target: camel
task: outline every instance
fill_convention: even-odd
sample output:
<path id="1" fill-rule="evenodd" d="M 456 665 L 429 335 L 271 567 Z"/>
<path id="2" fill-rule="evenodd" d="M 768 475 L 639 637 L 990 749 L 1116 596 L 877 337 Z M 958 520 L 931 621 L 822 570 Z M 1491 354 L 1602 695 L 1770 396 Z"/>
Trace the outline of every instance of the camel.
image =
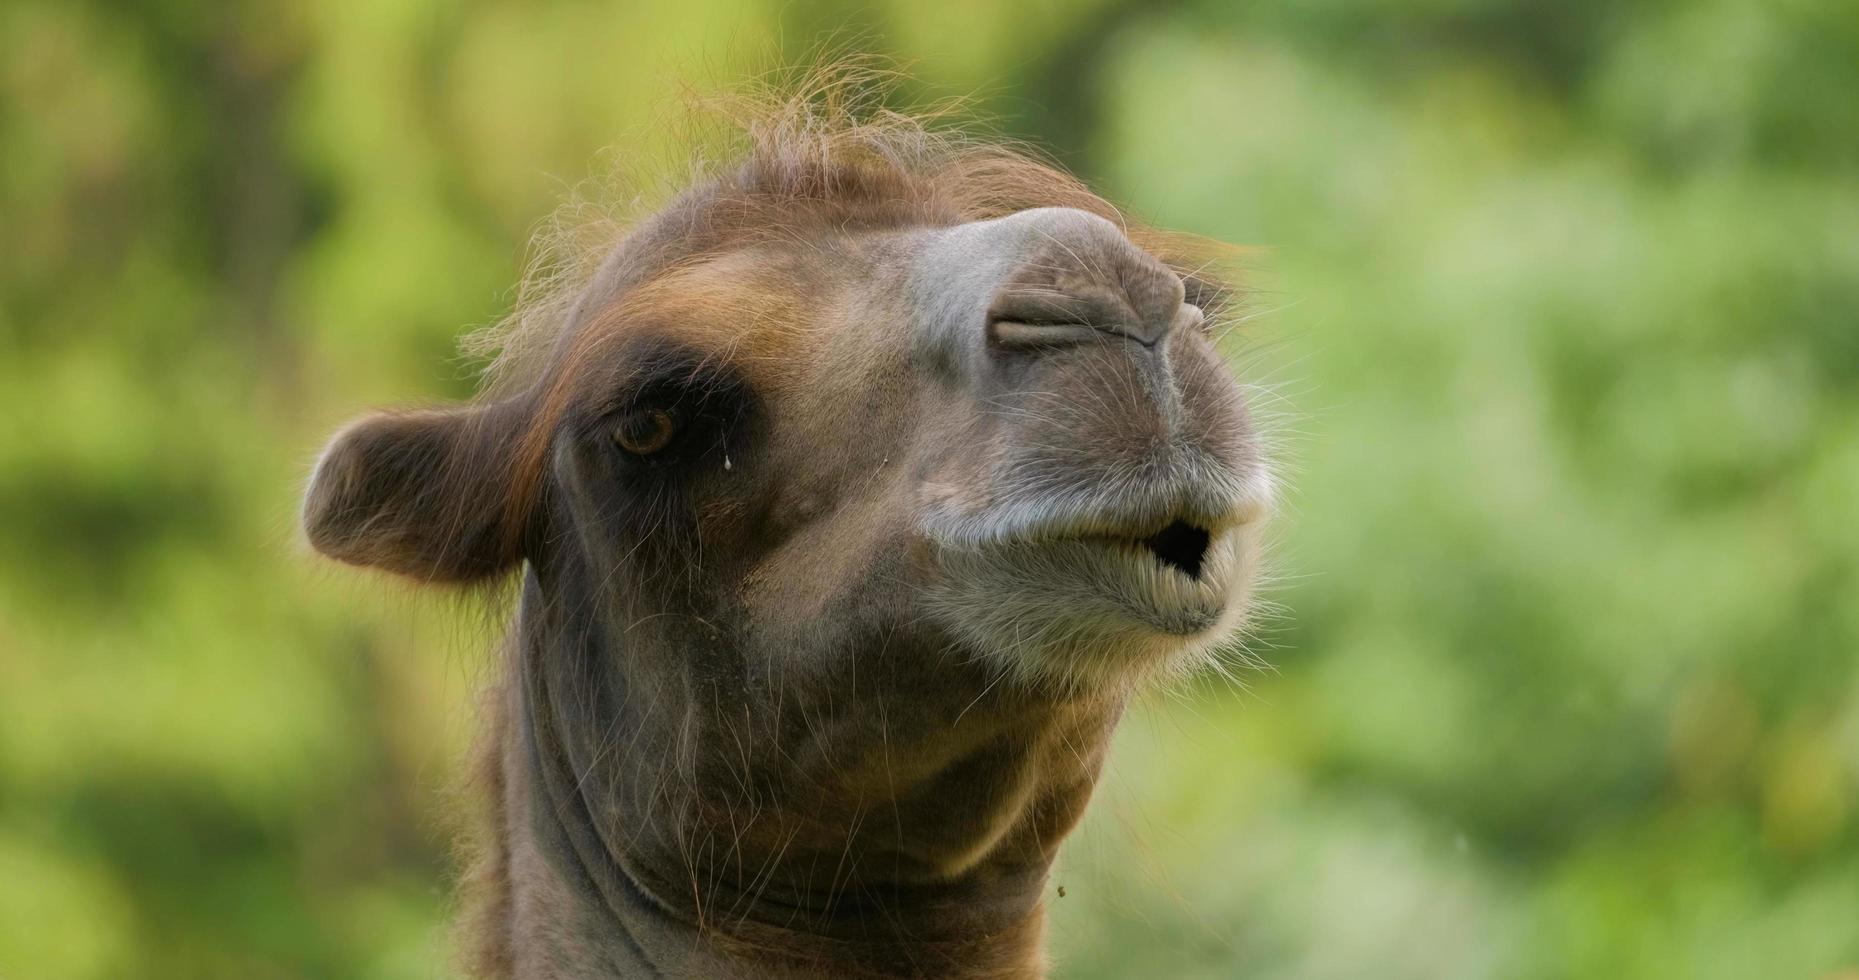
<path id="1" fill-rule="evenodd" d="M 301 515 L 309 543 L 327 557 L 441 587 L 503 583 L 516 597 L 476 756 L 485 811 L 463 890 L 462 941 L 470 972 L 488 978 L 1042 977 L 1048 968 L 1042 936 L 1049 877 L 1059 846 L 1083 815 L 1130 698 L 1229 650 L 1249 614 L 1273 480 L 1242 387 L 1212 341 L 1234 289 L 1213 274 L 1209 242 L 1134 225 L 1080 181 L 1026 150 L 853 105 L 818 89 L 768 104 L 742 126 L 738 153 L 701 173 L 661 209 L 592 246 L 582 269 L 519 301 L 481 396 L 465 404 L 369 414 L 334 435 L 311 474 Z"/>

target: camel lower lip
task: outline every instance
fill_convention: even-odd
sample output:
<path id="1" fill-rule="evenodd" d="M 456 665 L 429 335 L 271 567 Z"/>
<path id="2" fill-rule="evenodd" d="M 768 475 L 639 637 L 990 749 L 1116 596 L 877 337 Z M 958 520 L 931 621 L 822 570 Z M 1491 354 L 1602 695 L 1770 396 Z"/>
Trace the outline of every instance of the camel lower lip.
<path id="1" fill-rule="evenodd" d="M 1094 596 L 1101 609 L 1115 609 L 1119 618 L 1159 633 L 1189 637 L 1218 625 L 1227 606 L 1231 547 L 1226 535 L 1217 536 L 1182 522 L 1173 522 L 1160 531 L 1142 537 L 1098 535 L 1023 544 L 1027 574 L 1019 580 L 1022 587 L 1035 592 L 1049 592 L 1058 603 L 1086 594 Z"/>

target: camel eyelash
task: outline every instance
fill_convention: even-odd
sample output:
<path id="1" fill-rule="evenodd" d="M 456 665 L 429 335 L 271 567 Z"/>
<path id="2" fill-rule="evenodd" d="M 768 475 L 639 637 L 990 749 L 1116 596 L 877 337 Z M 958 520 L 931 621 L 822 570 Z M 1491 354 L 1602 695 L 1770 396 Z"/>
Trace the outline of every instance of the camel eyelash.
<path id="1" fill-rule="evenodd" d="M 750 413 L 748 399 L 742 385 L 725 372 L 699 365 L 683 357 L 661 357 L 648 366 L 656 370 L 634 372 L 630 384 L 616 387 L 607 398 L 579 417 L 577 436 L 592 444 L 604 443 L 630 467 L 658 469 L 714 454 L 721 459 L 733 450 L 739 455 L 743 426 Z"/>

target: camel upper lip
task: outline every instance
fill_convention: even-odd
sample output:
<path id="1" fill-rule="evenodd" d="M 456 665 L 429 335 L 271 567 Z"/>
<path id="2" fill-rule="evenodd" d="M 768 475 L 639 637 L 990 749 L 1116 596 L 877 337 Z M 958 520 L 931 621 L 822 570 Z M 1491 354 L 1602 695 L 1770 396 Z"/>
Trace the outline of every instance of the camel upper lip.
<path id="1" fill-rule="evenodd" d="M 1193 475 L 1177 472 L 1151 482 L 1116 479 L 1066 481 L 1055 486 L 1024 488 L 997 495 L 980 494 L 960 487 L 928 487 L 917 530 L 938 546 L 960 551 L 1068 541 L 1117 541 L 1141 544 L 1167 532 L 1178 536 L 1184 529 L 1197 529 L 1215 542 L 1237 528 L 1262 520 L 1270 509 L 1271 483 L 1263 469 L 1208 467 Z"/>
<path id="2" fill-rule="evenodd" d="M 934 515 L 925 523 L 933 538 L 946 546 L 973 547 L 1086 540 L 1139 543 L 1190 528 L 1214 540 L 1229 530 L 1253 520 L 1256 514 L 1247 507 L 1215 501 L 1178 499 L 1137 507 L 1107 507 L 1038 499 L 1023 501 L 1009 501 L 981 515 L 963 516 Z"/>
<path id="3" fill-rule="evenodd" d="M 1078 539 L 1095 539 L 1139 542 L 1180 526 L 1194 527 L 1214 536 L 1244 521 L 1231 512 L 1211 513 L 1204 509 L 1177 507 L 1128 514 L 1108 513 L 1030 526 L 1019 536 L 1022 540 L 1039 541 Z"/>

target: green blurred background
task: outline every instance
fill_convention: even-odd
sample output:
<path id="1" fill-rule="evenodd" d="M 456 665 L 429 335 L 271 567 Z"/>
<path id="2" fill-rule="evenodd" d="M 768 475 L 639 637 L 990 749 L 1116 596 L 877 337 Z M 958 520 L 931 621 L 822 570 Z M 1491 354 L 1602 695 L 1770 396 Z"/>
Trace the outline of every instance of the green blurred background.
<path id="1" fill-rule="evenodd" d="M 473 379 L 453 340 L 509 308 L 528 230 L 608 156 L 676 159 L 660 124 L 680 91 L 804 56 L 824 33 L 913 65 L 903 101 L 969 93 L 1002 131 L 1038 140 L 1139 216 L 1268 250 L 1252 260 L 1257 295 L 1235 359 L 1260 383 L 1292 487 L 1277 540 L 1276 616 L 1257 647 L 1276 669 L 1154 700 L 1132 718 L 1092 817 L 1061 862 L 1051 936 L 1060 977 L 1859 977 L 1859 8 L 1846 0 L 1143 2 L 1097 0 L 619 4 L 592 2 L 5 0 L 0 5 L 0 978 L 434 977 L 447 975 L 447 798 L 494 630 L 472 611 L 314 562 L 295 538 L 295 494 L 323 436 L 366 405 L 467 395 Z"/>

